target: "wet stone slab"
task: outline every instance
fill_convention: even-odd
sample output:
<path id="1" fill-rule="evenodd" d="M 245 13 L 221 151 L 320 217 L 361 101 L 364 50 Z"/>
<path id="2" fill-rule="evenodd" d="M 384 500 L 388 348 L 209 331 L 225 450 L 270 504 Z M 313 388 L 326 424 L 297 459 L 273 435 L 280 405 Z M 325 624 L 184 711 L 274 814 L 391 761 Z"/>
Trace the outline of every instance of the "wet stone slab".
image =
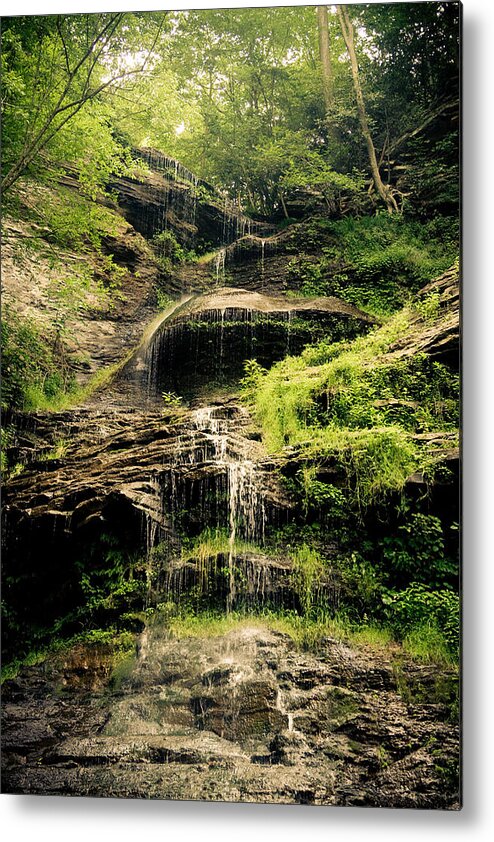
<path id="1" fill-rule="evenodd" d="M 80 648 L 36 667 L 26 668 L 15 680 L 4 684 L 3 729 L 3 788 L 4 792 L 182 799 L 457 809 L 459 803 L 452 776 L 458 749 L 458 733 L 438 705 L 412 704 L 400 696 L 388 654 L 352 649 L 343 643 L 328 640 L 317 654 L 297 650 L 290 639 L 256 622 L 246 621 L 227 634 L 208 637 L 175 638 L 162 623 L 144 629 L 126 675 L 111 679 L 109 651 Z M 427 684 L 434 680 L 429 668 L 410 664 L 411 679 Z M 371 687 L 367 679 L 378 674 L 388 689 Z"/>

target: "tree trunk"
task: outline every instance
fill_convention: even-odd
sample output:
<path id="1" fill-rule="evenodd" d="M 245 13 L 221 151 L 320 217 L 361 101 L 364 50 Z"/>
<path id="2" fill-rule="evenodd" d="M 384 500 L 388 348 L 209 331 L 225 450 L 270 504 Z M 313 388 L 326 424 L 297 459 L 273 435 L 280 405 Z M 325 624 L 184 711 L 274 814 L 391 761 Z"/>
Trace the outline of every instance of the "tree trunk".
<path id="1" fill-rule="evenodd" d="M 328 22 L 328 11 L 327 6 L 318 6 L 316 10 L 317 14 L 318 39 L 319 45 L 319 53 L 321 64 L 323 91 L 326 115 L 328 122 L 331 117 L 334 97 L 333 86 L 333 77 L 330 58 L 330 46 Z"/>
<path id="2" fill-rule="evenodd" d="M 361 130 L 367 145 L 369 161 L 374 184 L 379 195 L 387 207 L 389 213 L 399 212 L 398 206 L 390 188 L 383 183 L 380 173 L 375 150 L 368 123 L 362 91 L 360 83 L 358 65 L 355 51 L 353 26 L 345 6 L 338 5 L 337 9 L 343 35 L 350 59 L 354 87 Z"/>
<path id="3" fill-rule="evenodd" d="M 288 219 L 290 218 L 288 212 L 282 191 L 279 191 L 279 197 L 280 201 L 284 214 L 285 218 Z"/>

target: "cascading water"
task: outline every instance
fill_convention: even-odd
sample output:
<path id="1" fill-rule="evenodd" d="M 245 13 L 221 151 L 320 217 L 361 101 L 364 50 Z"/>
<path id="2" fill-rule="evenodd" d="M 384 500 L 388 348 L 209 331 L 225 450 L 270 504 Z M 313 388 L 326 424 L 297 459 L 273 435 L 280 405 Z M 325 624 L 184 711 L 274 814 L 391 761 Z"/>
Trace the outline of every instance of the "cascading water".
<path id="1" fill-rule="evenodd" d="M 237 450 L 234 445 L 234 440 L 230 441 L 231 432 L 229 420 L 223 417 L 218 417 L 218 407 L 203 407 L 195 411 L 193 421 L 195 428 L 203 433 L 212 445 L 212 461 L 225 470 L 227 479 L 227 499 L 229 538 L 228 565 L 229 585 L 227 599 L 227 612 L 231 611 L 235 597 L 235 586 L 234 567 L 236 542 L 239 535 L 246 542 L 263 543 L 264 539 L 266 519 L 265 501 L 255 463 L 246 457 L 242 450 Z"/>
<path id="2" fill-rule="evenodd" d="M 215 269 L 216 285 L 220 287 L 220 279 L 222 286 L 224 284 L 225 274 L 226 250 L 227 249 L 223 248 L 218 251 L 215 257 L 214 267 Z"/>
<path id="3" fill-rule="evenodd" d="M 294 731 L 294 726 L 293 721 L 294 719 L 293 714 L 286 709 L 284 701 L 284 695 L 282 689 L 279 687 L 277 691 L 276 706 L 277 710 L 287 719 L 287 729 L 290 733 Z"/>
<path id="4" fill-rule="evenodd" d="M 189 226 L 192 246 L 194 243 L 197 207 L 200 195 L 205 191 L 214 207 L 222 207 L 222 224 L 219 232 L 219 240 L 218 244 L 222 246 L 233 243 L 240 238 L 258 233 L 271 233 L 273 229 L 265 223 L 257 222 L 244 215 L 239 201 L 232 201 L 228 196 L 213 185 L 201 179 L 175 159 L 153 149 L 142 149 L 135 152 L 153 172 L 162 176 L 161 193 L 151 212 L 152 219 L 143 227 L 154 235 L 173 227 L 177 217 Z"/>

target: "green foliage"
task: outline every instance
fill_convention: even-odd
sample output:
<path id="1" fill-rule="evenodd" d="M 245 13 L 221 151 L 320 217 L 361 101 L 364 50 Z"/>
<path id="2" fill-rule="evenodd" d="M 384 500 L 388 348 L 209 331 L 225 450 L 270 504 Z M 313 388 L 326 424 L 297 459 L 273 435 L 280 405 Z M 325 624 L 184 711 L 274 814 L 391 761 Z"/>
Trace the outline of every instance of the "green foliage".
<path id="1" fill-rule="evenodd" d="M 244 362 L 244 375 L 240 382 L 240 386 L 246 399 L 250 400 L 254 398 L 256 390 L 267 370 L 260 365 L 256 359 L 249 359 Z"/>
<path id="2" fill-rule="evenodd" d="M 432 292 L 416 303 L 415 308 L 420 316 L 427 322 L 434 322 L 440 311 L 440 294 Z"/>
<path id="3" fill-rule="evenodd" d="M 298 470 L 297 477 L 301 490 L 301 494 L 304 512 L 307 514 L 312 511 L 330 510 L 333 518 L 342 518 L 347 502 L 345 495 L 341 489 L 335 486 L 330 483 L 322 482 L 317 479 L 318 469 L 316 465 L 311 465 L 305 464 Z"/>
<path id="4" fill-rule="evenodd" d="M 64 347 L 60 337 L 62 330 L 60 324 L 55 325 L 55 335 L 53 339 L 44 335 L 34 320 L 22 318 L 11 308 L 5 305 L 2 324 L 2 406 L 27 410 L 41 410 L 54 411 L 85 402 L 96 391 L 104 387 L 125 365 L 133 355 L 135 348 L 130 348 L 126 355 L 118 362 L 100 369 L 81 387 L 76 387 L 73 371 L 65 359 Z"/>
<path id="5" fill-rule="evenodd" d="M 330 285 L 326 277 L 324 261 L 315 261 L 302 255 L 292 259 L 288 262 L 288 278 L 291 283 L 297 283 L 297 294 L 307 297 L 317 297 L 323 295 L 327 295 Z"/>
<path id="6" fill-rule="evenodd" d="M 37 216 L 48 226 L 56 244 L 65 249 L 72 249 L 80 253 L 101 253 L 102 240 L 109 235 L 115 235 L 121 225 L 121 220 L 118 215 L 102 205 L 82 195 L 73 190 L 57 187 L 56 191 L 39 190 L 34 193 L 34 205 Z"/>
<path id="7" fill-rule="evenodd" d="M 442 524 L 436 516 L 413 512 L 405 524 L 399 525 L 397 535 L 385 537 L 382 542 L 383 563 L 393 572 L 397 579 L 419 582 L 435 587 L 439 587 L 449 581 L 454 585 L 458 574 L 457 564 L 446 556 Z"/>
<path id="8" fill-rule="evenodd" d="M 303 250 L 322 251 L 323 257 L 318 259 L 302 253 L 290 262 L 290 277 L 303 296 L 335 295 L 377 316 L 390 314 L 408 302 L 410 295 L 445 270 L 453 263 L 459 248 L 458 222 L 456 218 L 442 218 L 440 223 L 436 221 L 420 223 L 401 217 L 379 214 L 372 217 L 349 217 L 337 220 L 313 220 L 303 226 L 303 237 L 296 234 Z M 429 309 L 432 315 L 434 300 L 430 298 Z M 428 315 L 425 303 L 423 315 Z"/>
<path id="9" fill-rule="evenodd" d="M 5 18 L 2 49 L 4 170 L 14 172 L 26 166 L 71 162 L 77 165 L 89 195 L 106 184 L 109 173 L 127 169 L 129 146 L 153 146 L 168 152 L 212 183 L 220 183 L 252 209 L 268 213 L 282 210 L 282 194 L 301 188 L 317 192 L 331 213 L 344 196 L 356 210 L 370 203 L 367 193 L 367 152 L 358 123 L 350 72 L 336 16 L 330 15 L 331 62 L 335 97 L 330 121 L 325 113 L 319 63 L 316 57 L 317 27 L 313 8 L 304 6 L 267 9 L 199 10 L 172 13 L 132 13 Z M 432 105 L 458 90 L 458 11 L 442 3 L 434 13 L 429 7 L 400 11 L 393 8 L 386 17 L 370 8 L 351 8 L 368 115 L 377 151 L 383 150 L 382 173 L 405 194 L 405 203 L 411 210 L 450 207 L 457 199 L 458 141 L 454 108 L 431 120 Z M 390 158 L 401 168 L 384 172 Z"/>
<path id="10" fill-rule="evenodd" d="M 291 556 L 292 567 L 291 580 L 300 603 L 304 615 L 310 615 L 316 605 L 321 611 L 322 603 L 319 593 L 324 574 L 324 565 L 319 555 L 309 546 L 303 543 Z"/>
<path id="11" fill-rule="evenodd" d="M 411 631 L 407 633 L 403 640 L 403 646 L 404 650 L 412 655 L 416 660 L 428 663 L 432 663 L 448 665 L 455 659 L 456 653 L 449 644 L 443 632 L 434 623 L 429 620 L 422 625 L 413 627 Z"/>
<path id="12" fill-rule="evenodd" d="M 435 629 L 430 634 L 440 633 L 446 642 L 452 655 L 458 657 L 460 628 L 460 610 L 458 594 L 451 590 L 445 589 L 434 590 L 421 583 L 412 583 L 408 588 L 399 592 L 390 592 L 384 599 L 387 609 L 387 616 L 389 624 L 399 639 L 408 638 L 409 642 L 425 635 L 424 628 Z"/>
<path id="13" fill-rule="evenodd" d="M 95 565 L 84 559 L 77 564 L 80 571 L 80 587 L 83 598 L 83 614 L 90 620 L 95 616 L 101 616 L 105 611 L 116 612 L 121 611 L 134 601 L 141 605 L 145 596 L 146 585 L 145 578 L 135 575 L 143 564 L 122 548 L 117 540 L 111 535 L 101 534 L 99 546 L 95 548 Z"/>
<path id="14" fill-rule="evenodd" d="M 120 672 L 121 664 L 125 663 L 135 648 L 135 638 L 132 633 L 119 631 L 115 628 L 108 628 L 104 629 L 93 629 L 78 634 L 66 639 L 61 639 L 53 636 L 50 644 L 41 649 L 34 649 L 25 656 L 14 660 L 2 665 L 1 682 L 14 679 L 22 668 L 43 663 L 50 657 L 57 656 L 61 653 L 70 651 L 72 647 L 82 645 L 89 647 L 106 647 L 109 651 L 108 656 L 113 663 L 116 676 Z"/>
<path id="15" fill-rule="evenodd" d="M 352 552 L 349 556 L 337 557 L 334 562 L 335 566 L 340 578 L 341 596 L 341 606 L 340 611 L 346 615 L 351 621 L 358 624 L 367 622 L 369 618 L 379 616 L 381 607 L 383 590 L 381 573 L 372 563 L 359 552 Z"/>
<path id="16" fill-rule="evenodd" d="M 144 54 L 155 40 L 156 24 L 160 17 L 154 15 L 146 20 L 140 15 L 108 14 L 5 18 L 2 22 L 2 71 L 7 82 L 2 101 L 3 144 L 6 153 L 3 157 L 4 189 L 8 188 L 30 167 L 45 170 L 72 162 L 78 167 L 82 183 L 90 196 L 106 185 L 108 174 L 122 171 L 128 155 L 116 139 L 111 123 L 106 94 L 121 87 L 122 80 L 137 74 L 142 67 Z M 122 52 L 126 56 L 124 69 L 122 63 Z"/>
<path id="17" fill-rule="evenodd" d="M 220 528 L 206 528 L 200 535 L 195 538 L 190 539 L 184 538 L 181 558 L 185 561 L 195 559 L 202 565 L 209 559 L 222 555 L 228 556 L 231 552 L 234 555 L 251 552 L 259 552 L 260 548 L 256 545 L 237 538 L 232 542 L 231 535 L 228 530 Z"/>
<path id="18" fill-rule="evenodd" d="M 214 637 L 245 629 L 270 629 L 290 637 L 297 646 L 304 650 L 320 651 L 328 637 L 346 641 L 358 647 L 389 651 L 393 644 L 393 640 L 389 630 L 368 622 L 353 625 L 346 617 L 332 617 L 321 611 L 316 616 L 302 615 L 290 610 L 265 611 L 253 613 L 245 613 L 233 612 L 229 614 L 211 610 L 195 612 L 169 604 L 153 613 L 152 623 L 167 625 L 171 634 L 177 637 Z"/>
<path id="19" fill-rule="evenodd" d="M 2 78 L 3 174 L 26 168 L 50 185 L 75 170 L 81 191 L 29 186 L 34 221 L 41 223 L 45 248 L 52 248 L 54 276 L 48 293 L 59 314 L 52 330 L 44 330 L 5 307 L 2 328 L 3 404 L 24 409 L 63 406 L 105 383 L 123 363 L 99 372 L 86 389 L 76 391 L 61 341 L 73 317 L 83 310 L 112 306 L 124 273 L 105 252 L 121 220 L 96 200 L 113 174 L 130 172 L 130 144 L 161 147 L 256 212 L 286 216 L 310 205 L 332 217 L 304 222 L 292 241 L 286 234 L 287 253 L 298 252 L 289 267 L 289 284 L 304 296 L 337 295 L 375 314 L 389 314 L 408 302 L 410 295 L 450 265 L 458 249 L 457 205 L 457 136 L 454 109 L 428 121 L 431 107 L 456 85 L 457 4 L 391 4 L 385 15 L 377 3 L 353 8 L 357 50 L 372 133 L 391 184 L 404 192 L 404 216 L 333 217 L 369 211 L 366 151 L 357 122 L 350 74 L 335 16 L 330 16 L 335 102 L 331 120 L 324 114 L 313 7 L 195 11 L 164 16 L 123 15 L 11 18 L 3 21 Z M 444 530 L 436 517 L 415 511 L 395 526 L 394 533 L 360 542 L 365 514 L 381 512 L 414 471 L 433 472 L 437 457 L 423 436 L 432 431 L 452 444 L 458 419 L 458 382 L 447 368 L 422 355 L 400 360 L 390 354 L 394 341 L 409 337 L 418 317 L 432 324 L 440 315 L 439 295 L 432 293 L 356 342 L 313 341 L 318 337 L 312 324 L 306 330 L 312 346 L 265 371 L 255 360 L 247 361 L 242 385 L 272 452 L 289 447 L 287 463 L 297 464 L 287 484 L 300 501 L 303 525 L 279 534 L 275 550 L 292 561 L 291 579 L 304 616 L 282 612 L 257 620 L 289 634 L 300 645 L 317 647 L 326 635 L 389 645 L 390 630 L 420 659 L 445 659 L 457 651 L 459 622 L 454 563 L 448 556 Z M 144 606 L 149 569 L 109 538 L 78 562 L 75 585 L 80 600 L 72 612 L 38 635 L 62 637 L 70 623 L 79 623 L 100 640 Z M 209 530 L 183 544 L 182 561 L 195 560 L 203 569 L 211 559 L 259 550 L 219 530 Z M 164 278 L 191 257 L 169 230 L 155 236 L 153 246 Z M 234 629 L 238 617 L 174 617 L 171 627 L 183 633 Z M 329 617 L 324 588 L 331 575 L 340 591 L 340 616 Z M 67 272 L 59 260 L 59 249 L 77 253 L 73 271 Z M 60 439 L 44 458 L 62 459 L 69 445 Z M 150 44 L 154 50 L 144 74 L 133 74 Z M 176 394 L 163 393 L 164 406 L 173 411 L 180 404 Z M 202 183 L 193 185 L 198 199 L 211 198 L 212 190 Z M 5 430 L 3 450 L 15 449 L 15 433 Z M 346 545 L 331 559 L 328 537 Z M 151 560 L 163 564 L 171 552 L 162 546 Z M 157 291 L 159 306 L 167 306 L 165 283 Z M 388 627 L 374 627 L 385 611 Z M 10 190 L 11 212 L 17 199 Z M 10 466 L 11 477 L 23 466 Z M 229 575 L 224 564 L 217 575 Z"/>
<path id="20" fill-rule="evenodd" d="M 6 306 L 3 313 L 1 329 L 2 333 L 2 406 L 24 409 L 32 409 L 71 393 L 75 387 L 71 371 L 62 363 L 52 342 L 43 335 L 33 320 L 22 319 L 10 308 Z"/>
<path id="21" fill-rule="evenodd" d="M 70 447 L 70 442 L 65 436 L 60 436 L 56 438 L 53 448 L 41 454 L 38 461 L 44 462 L 62 459 L 67 453 Z"/>
<path id="22" fill-rule="evenodd" d="M 0 429 L 0 472 L 3 479 L 7 479 L 7 475 L 12 475 L 12 469 L 9 465 L 8 449 L 15 445 L 17 431 L 14 425 L 5 425 L 4 423 Z"/>
<path id="23" fill-rule="evenodd" d="M 251 388 L 256 416 L 261 424 L 266 445 L 275 452 L 287 445 L 295 446 L 312 467 L 311 483 L 313 496 L 324 492 L 315 483 L 314 465 L 334 462 L 344 470 L 357 506 L 363 507 L 393 491 L 401 491 L 407 477 L 416 470 L 429 470 L 434 458 L 413 434 L 433 429 L 454 430 L 458 422 L 458 380 L 443 366 L 419 355 L 407 360 L 390 360 L 387 353 L 397 339 L 413 329 L 410 310 L 404 310 L 390 319 L 383 327 L 353 341 L 333 344 L 323 341 L 314 346 L 308 346 L 299 357 L 290 357 L 276 364 L 266 374 L 256 369 Z M 308 496 L 304 491 L 306 509 Z"/>
<path id="24" fill-rule="evenodd" d="M 173 298 L 169 294 L 158 287 L 156 290 L 156 296 L 158 308 L 161 310 L 167 310 L 173 302 Z"/>
<path id="25" fill-rule="evenodd" d="M 153 246 L 158 254 L 161 261 L 162 268 L 169 267 L 182 263 L 188 258 L 188 254 L 178 242 L 176 238 L 171 231 L 165 230 L 154 235 L 152 239 Z"/>
<path id="26" fill-rule="evenodd" d="M 133 162 L 129 150 L 123 148 L 117 138 L 111 122 L 111 110 L 107 102 L 94 101 L 86 104 L 84 108 L 73 117 L 70 122 L 59 131 L 50 145 L 50 158 L 53 163 L 68 161 L 74 162 L 81 191 L 88 198 L 95 200 L 106 194 L 108 182 L 116 175 L 129 175 L 133 168 Z M 55 174 L 51 171 L 46 174 L 50 182 Z"/>
<path id="27" fill-rule="evenodd" d="M 10 196 L 17 194 L 22 203 L 18 212 L 29 220 L 43 226 L 39 229 L 41 233 L 25 241 L 15 240 L 16 257 L 22 265 L 22 257 L 27 252 L 31 260 L 39 255 L 43 262 L 48 279 L 45 292 L 48 302 L 57 311 L 53 321 L 53 330 L 59 334 L 72 327 L 74 321 L 82 312 L 109 310 L 113 308 L 117 299 L 122 299 L 121 284 L 127 270 L 116 264 L 113 255 L 105 252 L 105 239 L 114 237 L 121 228 L 122 222 L 117 213 L 106 208 L 74 190 L 70 190 L 59 186 L 53 189 L 31 181 L 21 183 L 21 190 L 11 192 Z"/>
<path id="28" fill-rule="evenodd" d="M 164 404 L 166 408 L 177 408 L 182 406 L 182 400 L 179 396 L 172 392 L 162 392 L 162 399 Z"/>

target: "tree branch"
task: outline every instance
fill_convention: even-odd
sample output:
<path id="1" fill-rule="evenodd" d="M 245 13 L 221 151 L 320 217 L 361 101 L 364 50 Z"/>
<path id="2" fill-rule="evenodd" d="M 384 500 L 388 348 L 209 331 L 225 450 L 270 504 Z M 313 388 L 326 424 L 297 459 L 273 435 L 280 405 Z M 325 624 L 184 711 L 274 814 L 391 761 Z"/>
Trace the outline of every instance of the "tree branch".
<path id="1" fill-rule="evenodd" d="M 445 101 L 434 110 L 428 113 L 425 119 L 416 127 L 406 132 L 390 144 L 388 138 L 381 153 L 379 163 L 381 165 L 385 157 L 394 153 L 401 145 L 419 134 L 438 117 L 450 110 L 459 106 L 459 99 Z"/>
<path id="2" fill-rule="evenodd" d="M 70 64 L 69 52 L 60 17 L 56 22 L 56 29 L 64 59 L 64 71 L 66 75 L 61 91 L 49 112 L 39 128 L 35 128 L 42 106 L 53 86 L 45 84 L 45 89 L 37 103 L 34 119 L 29 121 L 32 128 L 31 134 L 27 132 L 22 152 L 3 180 L 1 189 L 5 190 L 10 187 L 45 146 L 81 108 L 87 102 L 91 101 L 108 88 L 129 77 L 144 72 L 163 30 L 164 15 L 161 19 L 152 43 L 142 63 L 136 68 L 113 73 L 110 78 L 95 87 L 90 87 L 94 72 L 105 50 L 109 45 L 124 17 L 124 13 L 117 13 L 109 16 L 105 22 L 102 16 L 97 17 L 102 24 L 97 31 L 90 31 L 89 15 L 86 16 L 85 46 L 76 64 L 71 69 Z M 82 88 L 76 96 L 73 88 L 79 74 L 85 66 L 85 77 L 81 80 Z M 58 119 L 61 115 L 65 115 L 62 120 Z"/>

